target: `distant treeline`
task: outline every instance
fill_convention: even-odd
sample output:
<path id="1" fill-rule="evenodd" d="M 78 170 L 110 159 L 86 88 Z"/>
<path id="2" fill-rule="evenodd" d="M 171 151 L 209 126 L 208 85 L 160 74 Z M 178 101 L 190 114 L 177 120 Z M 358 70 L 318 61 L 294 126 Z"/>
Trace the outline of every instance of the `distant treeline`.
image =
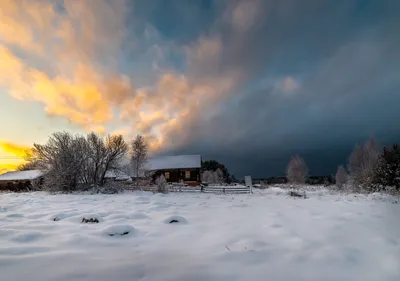
<path id="1" fill-rule="evenodd" d="M 335 178 L 332 176 L 311 176 L 306 179 L 306 184 L 311 185 L 331 185 L 335 184 Z M 289 182 L 288 178 L 284 176 L 280 176 L 281 177 L 279 177 L 257 178 L 252 181 L 256 184 L 262 184 L 260 183 L 269 184 L 285 184 Z"/>

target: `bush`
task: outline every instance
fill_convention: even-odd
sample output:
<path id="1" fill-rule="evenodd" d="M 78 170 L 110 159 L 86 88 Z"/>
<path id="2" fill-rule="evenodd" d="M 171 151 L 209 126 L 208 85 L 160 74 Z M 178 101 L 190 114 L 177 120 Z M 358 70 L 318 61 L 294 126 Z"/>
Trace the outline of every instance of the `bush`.
<path id="1" fill-rule="evenodd" d="M 287 170 L 287 177 L 290 183 L 300 184 L 304 184 L 306 182 L 308 175 L 308 168 L 304 161 L 300 156 L 296 155 L 290 161 Z"/>
<path id="2" fill-rule="evenodd" d="M 165 179 L 163 175 L 162 175 L 156 179 L 157 192 L 162 193 L 168 193 L 167 181 Z"/>
<path id="3" fill-rule="evenodd" d="M 394 187 L 398 192 L 400 189 L 400 146 L 396 144 L 389 148 L 385 147 L 380 155 L 377 167 L 375 171 L 374 182 L 375 187 L 382 186 L 386 189 L 389 187 Z"/>
<path id="4" fill-rule="evenodd" d="M 336 186 L 340 189 L 342 189 L 347 182 L 348 176 L 346 171 L 344 167 L 343 166 L 339 166 L 337 170 L 336 176 L 335 178 L 336 182 Z"/>
<path id="5" fill-rule="evenodd" d="M 372 192 L 375 191 L 371 188 L 373 185 L 374 175 L 376 170 L 379 158 L 379 152 L 377 151 L 376 144 L 373 138 L 371 138 L 362 146 L 356 146 L 350 155 L 348 163 L 349 179 L 353 187 L 354 191 L 360 191 L 364 190 L 368 192 Z"/>
<path id="6" fill-rule="evenodd" d="M 92 186 L 90 189 L 91 193 L 94 194 L 115 194 L 122 193 L 124 190 L 122 184 L 115 182 L 108 182 L 102 186 Z"/>

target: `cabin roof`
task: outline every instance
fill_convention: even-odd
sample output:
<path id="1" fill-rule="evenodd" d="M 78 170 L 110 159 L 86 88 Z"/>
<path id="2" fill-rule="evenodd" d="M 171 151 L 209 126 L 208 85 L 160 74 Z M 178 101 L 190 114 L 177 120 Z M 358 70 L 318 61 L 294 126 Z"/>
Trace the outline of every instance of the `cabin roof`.
<path id="1" fill-rule="evenodd" d="M 43 172 L 39 170 L 28 170 L 26 171 L 13 171 L 5 173 L 1 175 L 0 176 L 0 181 L 10 181 L 33 180 L 38 178 L 42 176 L 43 174 Z"/>
<path id="2" fill-rule="evenodd" d="M 180 155 L 176 156 L 165 156 L 153 157 L 149 159 L 147 165 L 149 170 L 158 170 L 173 169 L 196 168 L 201 168 L 201 156 L 199 155 Z"/>
<path id="3" fill-rule="evenodd" d="M 129 175 L 122 171 L 116 170 L 108 170 L 110 171 L 106 171 L 105 176 L 105 178 L 109 178 L 124 179 L 128 179 L 129 177 Z"/>

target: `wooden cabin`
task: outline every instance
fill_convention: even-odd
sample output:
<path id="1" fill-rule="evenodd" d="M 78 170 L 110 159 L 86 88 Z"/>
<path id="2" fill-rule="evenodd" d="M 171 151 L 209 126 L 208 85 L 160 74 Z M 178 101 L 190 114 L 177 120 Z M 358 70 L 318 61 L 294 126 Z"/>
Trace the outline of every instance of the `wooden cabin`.
<path id="1" fill-rule="evenodd" d="M 201 155 L 179 155 L 177 156 L 162 156 L 158 157 L 150 158 L 147 163 L 148 169 L 153 175 L 154 180 L 161 175 L 163 175 L 167 182 L 174 183 L 178 183 L 183 182 L 189 185 L 200 185 Z"/>
<path id="2" fill-rule="evenodd" d="M 13 171 L 5 173 L 0 176 L 0 190 L 20 191 L 29 189 L 31 186 L 33 181 L 38 181 L 39 186 L 43 180 L 43 173 L 39 170 L 28 170 L 26 171 Z"/>

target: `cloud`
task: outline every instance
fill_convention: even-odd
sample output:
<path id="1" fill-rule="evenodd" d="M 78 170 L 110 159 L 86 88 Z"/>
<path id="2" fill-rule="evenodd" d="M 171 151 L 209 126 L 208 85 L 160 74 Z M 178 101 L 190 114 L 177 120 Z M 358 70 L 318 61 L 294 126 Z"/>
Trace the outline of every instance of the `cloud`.
<path id="1" fill-rule="evenodd" d="M 257 15 L 260 11 L 256 0 L 252 0 L 248 1 L 240 1 L 234 9 L 232 15 L 232 21 L 234 28 L 241 32 L 244 32 L 249 29 L 254 22 L 254 21 L 257 17 Z"/>
<path id="2" fill-rule="evenodd" d="M 127 100 L 128 92 L 133 91 L 131 86 L 122 75 L 113 72 L 112 62 L 117 54 L 119 46 L 124 35 L 124 22 L 125 1 L 78 1 L 70 0 L 64 1 L 63 11 L 56 11 L 56 7 L 47 1 L 26 1 L 22 0 L 12 1 L 1 1 L 0 8 L 2 23 L 6 28 L 1 28 L 0 58 L 2 62 L 0 69 L 1 73 L 0 82 L 15 98 L 22 100 L 30 100 L 42 103 L 46 111 L 51 116 L 60 116 L 80 125 L 86 130 L 94 130 L 102 133 L 106 130 L 105 125 L 113 118 L 112 104 L 119 104 L 122 100 Z M 100 57 L 110 57 L 105 61 L 109 63 L 106 71 L 97 64 Z M 24 51 L 23 59 L 14 54 L 15 45 Z M 112 56 L 105 56 L 110 52 Z M 44 59 L 38 64 L 39 59 Z"/>
<path id="3" fill-rule="evenodd" d="M 28 150 L 29 152 L 30 148 L 30 147 L 25 146 L 0 140 L 0 148 L 1 152 L 6 154 L 14 156 L 18 158 L 24 158 Z"/>
<path id="4" fill-rule="evenodd" d="M 10 171 L 17 169 L 19 165 L 25 163 L 24 158 L 26 154 L 30 149 L 30 147 L 25 146 L 14 143 L 1 140 L 0 141 L 0 174 L 5 172 Z"/>
<path id="5" fill-rule="evenodd" d="M 280 91 L 285 94 L 289 94 L 299 89 L 300 85 L 295 79 L 289 76 L 285 78 L 279 83 L 279 87 L 278 85 Z"/>
<path id="6" fill-rule="evenodd" d="M 2 62 L 0 69 L 2 74 L 0 78 L 0 84 L 5 86 L 15 98 L 22 100 L 31 100 L 39 102 L 45 105 L 46 112 L 51 115 L 64 117 L 80 125 L 89 130 L 95 128 L 100 131 L 104 131 L 103 125 L 112 117 L 110 106 L 104 102 L 103 95 L 106 86 L 93 70 L 83 65 L 78 65 L 72 78 L 60 76 L 51 77 L 47 74 L 35 68 L 30 68 L 24 64 L 22 60 L 15 56 L 7 49 L 0 46 L 0 59 Z"/>
<path id="7" fill-rule="evenodd" d="M 21 31 L 25 36 L 19 36 L 12 41 L 3 41 L 0 46 L 1 72 L 0 82 L 15 99 L 35 101 L 42 104 L 48 115 L 65 118 L 88 131 L 92 130 L 105 134 L 109 122 L 124 122 L 131 125 L 132 131 L 130 135 L 141 133 L 145 134 L 161 147 L 162 140 L 169 139 L 169 134 L 176 134 L 182 130 L 182 124 L 196 118 L 211 103 L 217 101 L 234 87 L 236 76 L 229 73 L 215 75 L 206 72 L 216 66 L 221 55 L 221 43 L 217 37 L 213 38 L 204 37 L 195 42 L 183 47 L 185 56 L 190 63 L 191 73 L 177 73 L 173 70 L 162 70 L 150 85 L 144 85 L 139 88 L 134 87 L 131 77 L 120 72 L 115 66 L 122 49 L 127 32 L 124 22 L 128 8 L 127 1 L 65 1 L 63 6 L 52 5 L 46 1 L 35 2 L 18 0 L 20 2 L 7 1 L 0 4 L 9 26 Z M 159 47 L 156 42 L 157 52 L 164 59 L 169 50 L 164 51 L 163 46 Z M 148 24 L 145 34 L 149 37 L 148 30 L 153 30 L 152 34 L 158 33 Z M 22 49 L 23 57 L 19 56 L 15 45 Z M 37 46 L 37 50 L 33 50 L 28 46 Z"/>

